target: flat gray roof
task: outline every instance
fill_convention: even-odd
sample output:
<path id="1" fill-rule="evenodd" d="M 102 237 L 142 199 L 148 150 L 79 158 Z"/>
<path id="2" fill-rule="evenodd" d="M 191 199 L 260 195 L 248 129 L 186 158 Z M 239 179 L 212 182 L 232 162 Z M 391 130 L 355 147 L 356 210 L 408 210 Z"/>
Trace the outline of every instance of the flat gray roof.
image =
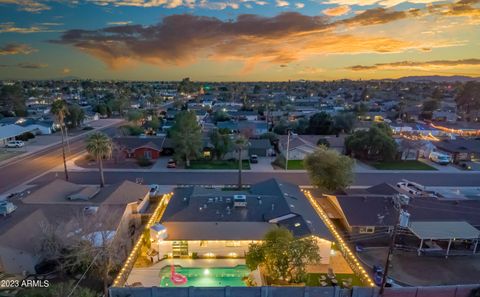
<path id="1" fill-rule="evenodd" d="M 446 222 L 431 221 L 427 222 L 411 222 L 409 228 L 418 238 L 423 239 L 441 240 L 454 239 L 475 239 L 480 237 L 480 231 L 468 223 L 464 221 L 458 222 Z"/>

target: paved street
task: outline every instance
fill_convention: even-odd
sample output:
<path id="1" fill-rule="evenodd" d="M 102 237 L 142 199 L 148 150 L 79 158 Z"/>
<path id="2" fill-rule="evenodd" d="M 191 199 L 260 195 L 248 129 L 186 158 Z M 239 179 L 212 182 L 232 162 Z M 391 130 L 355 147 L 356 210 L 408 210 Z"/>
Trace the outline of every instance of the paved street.
<path id="1" fill-rule="evenodd" d="M 238 176 L 236 172 L 146 172 L 133 172 L 123 171 L 121 172 L 105 172 L 105 176 L 107 183 L 115 183 L 127 179 L 134 181 L 138 178 L 143 178 L 144 184 L 151 184 L 153 183 L 166 185 L 187 184 L 236 184 Z M 408 179 L 429 186 L 480 186 L 480 173 L 461 174 L 457 173 L 442 173 L 434 172 L 412 173 L 387 173 L 381 172 L 379 173 L 357 173 L 354 185 L 360 185 L 364 186 L 373 185 L 383 182 L 395 183 L 404 179 Z M 310 184 L 306 173 L 298 172 L 252 172 L 247 171 L 243 173 L 243 179 L 246 184 L 259 182 L 274 177 L 301 185 L 308 185 Z M 71 172 L 70 175 L 73 182 L 88 184 L 97 183 L 99 178 L 97 172 Z M 34 181 L 33 183 L 41 183 L 55 178 L 55 173 L 51 172 Z M 58 172 L 57 176 L 62 177 L 62 172 Z"/>
<path id="2" fill-rule="evenodd" d="M 62 164 L 62 154 L 61 145 L 59 144 L 47 148 L 35 154 L 27 156 L 16 162 L 10 163 L 4 166 L 0 167 L 0 194 L 5 192 L 48 171 L 49 171 Z M 87 136 L 87 134 L 78 137 L 74 140 L 70 141 L 70 151 L 68 156 L 71 157 L 84 151 L 85 147 L 84 141 Z M 110 136 L 114 135 L 117 128 L 113 126 L 101 130 Z"/>

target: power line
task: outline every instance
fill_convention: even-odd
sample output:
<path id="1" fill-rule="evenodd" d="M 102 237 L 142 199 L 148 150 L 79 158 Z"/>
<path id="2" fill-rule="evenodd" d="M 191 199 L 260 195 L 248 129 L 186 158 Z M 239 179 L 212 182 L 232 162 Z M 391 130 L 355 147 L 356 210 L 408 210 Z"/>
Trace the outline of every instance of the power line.
<path id="1" fill-rule="evenodd" d="M 81 281 L 82 281 L 86 274 L 90 269 L 97 258 L 103 252 L 102 250 L 97 253 L 97 254 L 92 260 L 91 262 L 78 281 L 77 281 L 75 285 L 67 296 L 68 297 L 70 297 L 78 286 Z"/>

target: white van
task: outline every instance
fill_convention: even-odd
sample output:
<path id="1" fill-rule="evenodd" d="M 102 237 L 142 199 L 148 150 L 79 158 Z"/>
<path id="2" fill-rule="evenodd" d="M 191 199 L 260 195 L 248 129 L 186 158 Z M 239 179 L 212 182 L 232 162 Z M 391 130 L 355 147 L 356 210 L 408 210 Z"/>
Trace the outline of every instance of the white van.
<path id="1" fill-rule="evenodd" d="M 429 156 L 429 159 L 434 162 L 441 165 L 448 165 L 451 161 L 451 159 L 449 155 L 438 152 L 431 152 Z"/>

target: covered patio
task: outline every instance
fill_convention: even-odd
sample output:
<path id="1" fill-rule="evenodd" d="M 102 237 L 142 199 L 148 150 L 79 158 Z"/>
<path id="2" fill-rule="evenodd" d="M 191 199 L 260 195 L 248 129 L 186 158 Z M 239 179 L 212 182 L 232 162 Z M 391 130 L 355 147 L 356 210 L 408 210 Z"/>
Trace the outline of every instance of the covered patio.
<path id="1" fill-rule="evenodd" d="M 444 222 L 434 221 L 428 222 L 411 222 L 408 228 L 416 237 L 420 239 L 420 245 L 417 251 L 419 256 L 423 253 L 426 254 L 444 254 L 446 259 L 452 253 L 451 249 L 453 243 L 460 241 L 466 243 L 465 248 L 461 250 L 461 253 L 454 253 L 457 254 L 465 254 L 465 250 L 474 254 L 477 252 L 477 248 L 480 235 L 480 231 L 470 224 L 463 221 Z M 446 249 L 437 243 L 439 242 L 448 242 Z M 423 246 L 427 244 L 427 248 Z"/>

